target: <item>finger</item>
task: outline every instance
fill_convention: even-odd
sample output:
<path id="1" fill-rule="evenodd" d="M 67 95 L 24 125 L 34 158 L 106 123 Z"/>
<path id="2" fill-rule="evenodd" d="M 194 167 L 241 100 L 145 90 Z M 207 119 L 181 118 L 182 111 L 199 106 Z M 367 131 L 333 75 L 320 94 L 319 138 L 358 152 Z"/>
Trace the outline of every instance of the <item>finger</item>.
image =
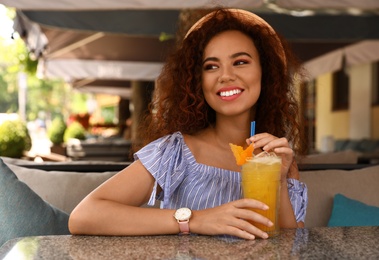
<path id="1" fill-rule="evenodd" d="M 266 210 L 269 208 L 268 205 L 267 205 L 260 201 L 252 199 L 244 198 L 237 200 L 232 202 L 232 205 L 236 208 L 244 209 L 247 208 L 253 208 L 257 209 Z"/>
<path id="2" fill-rule="evenodd" d="M 257 237 L 255 235 L 244 230 L 236 227 L 234 226 L 228 226 L 226 229 L 226 234 L 238 237 L 245 239 L 252 240 L 253 240 Z"/>
<path id="3" fill-rule="evenodd" d="M 251 139 L 251 142 L 257 142 L 268 138 L 271 139 L 276 138 L 276 137 L 270 134 L 266 133 L 259 133 L 261 134 L 257 134 L 249 138 L 250 141 Z"/>
<path id="4" fill-rule="evenodd" d="M 279 138 L 276 137 L 271 135 L 270 136 L 266 136 L 258 139 L 252 139 L 255 141 L 253 141 L 255 149 L 256 148 L 262 148 L 266 146 L 270 143 Z"/>
<path id="5" fill-rule="evenodd" d="M 266 132 L 263 133 L 258 133 L 251 137 L 252 138 L 258 140 L 262 138 L 264 138 L 268 136 L 274 136 Z"/>
<path id="6" fill-rule="evenodd" d="M 260 223 L 267 226 L 271 226 L 274 224 L 266 217 L 265 217 L 258 213 L 252 210 L 252 208 L 247 209 L 247 208 L 239 211 L 237 218 L 255 222 Z M 265 209 L 266 210 L 269 208 Z"/>
<path id="7" fill-rule="evenodd" d="M 269 237 L 267 233 L 263 231 L 258 228 L 253 224 L 251 223 L 259 223 L 267 225 L 269 227 L 273 225 L 269 220 L 258 214 L 255 215 L 257 216 L 259 215 L 262 219 L 266 219 L 262 222 L 257 220 L 252 222 L 251 220 L 249 221 L 245 219 L 238 219 L 238 223 L 237 221 L 234 227 L 238 229 L 234 231 L 238 233 L 241 235 L 245 236 L 246 234 L 240 232 L 237 230 L 243 231 L 254 236 L 255 237 L 259 237 L 264 238 L 264 239 Z M 255 213 L 253 212 L 251 211 L 251 213 Z"/>
<path id="8" fill-rule="evenodd" d="M 287 139 L 283 137 L 284 138 L 277 138 L 270 141 L 264 145 L 262 149 L 265 151 L 275 150 L 273 149 L 281 147 L 285 147 L 289 148 L 290 147 Z"/>
<path id="9" fill-rule="evenodd" d="M 280 146 L 286 147 L 290 147 L 288 142 L 287 138 L 284 137 L 280 138 L 277 137 L 266 133 L 262 134 L 258 135 L 260 136 L 254 136 L 248 139 L 250 142 L 254 142 L 254 146 L 257 147 L 263 147 L 263 150 L 268 151 L 273 149 L 276 147 L 282 147 Z"/>
<path id="10" fill-rule="evenodd" d="M 261 230 L 252 224 L 247 221 L 243 219 L 235 219 L 234 223 L 230 223 L 225 230 L 227 234 L 240 237 L 246 239 L 255 239 L 256 237 L 260 237 L 264 239 L 265 239 L 269 237 L 267 233 Z"/>
<path id="11" fill-rule="evenodd" d="M 285 156 L 289 158 L 292 158 L 294 156 L 294 152 L 291 148 L 287 147 L 277 147 L 272 150 L 272 151 L 276 153 L 276 154 L 281 156 Z"/>
<path id="12" fill-rule="evenodd" d="M 269 209 L 268 205 L 264 204 L 264 203 L 257 200 L 246 198 L 242 198 L 244 199 L 237 200 L 233 202 L 233 206 L 238 209 L 234 215 L 236 217 L 240 219 L 244 219 L 253 221 L 261 223 L 265 225 L 272 225 L 271 221 L 268 218 L 264 217 L 260 214 L 253 211 L 252 209 L 264 210 L 268 210 Z"/>

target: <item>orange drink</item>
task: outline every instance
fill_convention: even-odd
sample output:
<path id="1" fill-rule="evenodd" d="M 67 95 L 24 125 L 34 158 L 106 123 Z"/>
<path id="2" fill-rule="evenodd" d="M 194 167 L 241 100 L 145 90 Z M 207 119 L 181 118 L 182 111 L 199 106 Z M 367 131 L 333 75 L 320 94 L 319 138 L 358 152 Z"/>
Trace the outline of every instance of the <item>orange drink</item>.
<path id="1" fill-rule="evenodd" d="M 242 170 L 241 174 L 242 180 L 241 184 L 244 198 L 251 198 L 262 202 L 269 206 L 268 210 L 251 209 L 254 211 L 270 219 L 274 224 L 271 228 L 258 223 L 251 223 L 258 228 L 268 233 L 270 237 L 277 235 L 279 232 L 278 217 L 278 213 L 280 197 L 280 186 L 281 164 L 281 157 L 276 156 L 274 153 L 268 153 L 264 152 L 254 157 L 248 158 L 245 164 L 242 165 Z"/>

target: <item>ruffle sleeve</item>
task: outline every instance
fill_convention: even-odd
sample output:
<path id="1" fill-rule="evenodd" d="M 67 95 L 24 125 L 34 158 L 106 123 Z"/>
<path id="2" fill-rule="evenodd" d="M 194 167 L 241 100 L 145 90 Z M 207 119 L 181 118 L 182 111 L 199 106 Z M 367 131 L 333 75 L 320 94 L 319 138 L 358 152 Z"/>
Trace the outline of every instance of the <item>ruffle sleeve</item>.
<path id="1" fill-rule="evenodd" d="M 287 179 L 289 196 L 293 209 L 297 222 L 301 222 L 300 221 L 304 222 L 305 220 L 307 204 L 308 204 L 307 186 L 303 183 L 295 179 L 289 179 L 291 178 Z"/>
<path id="2" fill-rule="evenodd" d="M 164 208 L 165 204 L 168 203 L 170 197 L 182 182 L 185 177 L 187 164 L 183 154 L 184 150 L 183 148 L 184 142 L 182 134 L 179 131 L 171 135 L 165 136 L 152 142 L 134 154 L 134 159 L 138 159 L 156 180 L 154 186 L 152 193 L 149 200 L 148 205 L 154 205 L 156 199 L 162 200 L 162 204 L 161 207 Z M 162 194 L 157 194 L 157 184 L 162 188 Z"/>

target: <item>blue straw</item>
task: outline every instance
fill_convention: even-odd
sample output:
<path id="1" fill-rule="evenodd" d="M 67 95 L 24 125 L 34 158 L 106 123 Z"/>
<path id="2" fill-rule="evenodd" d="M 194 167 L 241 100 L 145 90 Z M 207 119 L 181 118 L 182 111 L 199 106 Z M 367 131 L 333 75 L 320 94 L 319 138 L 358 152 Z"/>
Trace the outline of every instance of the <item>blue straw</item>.
<path id="1" fill-rule="evenodd" d="M 254 136 L 255 134 L 255 121 L 252 121 L 251 123 L 250 136 Z"/>

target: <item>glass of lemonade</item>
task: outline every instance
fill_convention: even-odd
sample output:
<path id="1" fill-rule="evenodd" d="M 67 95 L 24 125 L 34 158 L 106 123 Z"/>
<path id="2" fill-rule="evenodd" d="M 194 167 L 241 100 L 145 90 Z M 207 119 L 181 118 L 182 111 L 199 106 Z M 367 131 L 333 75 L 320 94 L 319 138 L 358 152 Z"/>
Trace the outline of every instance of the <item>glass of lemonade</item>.
<path id="1" fill-rule="evenodd" d="M 242 170 L 241 174 L 242 180 L 241 184 L 244 198 L 249 198 L 261 201 L 270 207 L 268 210 L 251 209 L 254 211 L 266 217 L 272 221 L 274 225 L 270 227 L 257 223 L 251 223 L 255 226 L 263 231 L 267 232 L 270 237 L 275 236 L 279 234 L 279 228 L 278 219 L 280 196 L 281 159 L 282 158 L 273 153 L 263 152 L 255 156 L 247 159 L 246 163 L 242 165 Z"/>

